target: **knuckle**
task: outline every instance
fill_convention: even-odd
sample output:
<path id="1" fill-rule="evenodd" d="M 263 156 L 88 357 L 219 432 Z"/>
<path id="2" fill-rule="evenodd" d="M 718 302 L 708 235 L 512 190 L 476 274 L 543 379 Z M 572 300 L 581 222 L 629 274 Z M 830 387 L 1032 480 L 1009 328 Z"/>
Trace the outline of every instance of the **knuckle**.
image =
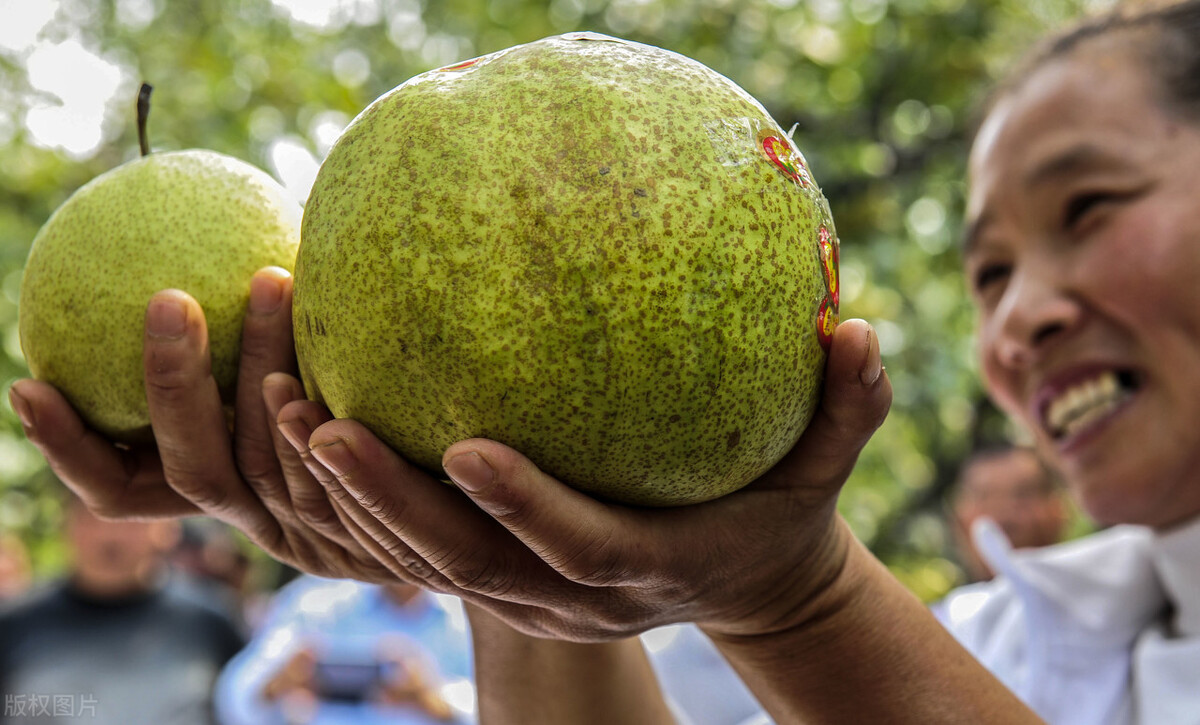
<path id="1" fill-rule="evenodd" d="M 280 369 L 279 355 L 276 351 L 279 346 L 272 340 L 266 340 L 256 334 L 243 338 L 239 355 L 240 365 L 244 375 L 248 370 L 255 377 L 265 377 L 266 373 Z"/>
<path id="2" fill-rule="evenodd" d="M 635 636 L 653 627 L 653 623 L 645 622 L 631 623 L 626 615 L 615 615 L 597 614 L 593 620 L 582 625 L 587 637 L 586 641 L 612 641 Z"/>
<path id="3" fill-rule="evenodd" d="M 241 367 L 246 370 L 261 371 L 260 377 L 269 372 L 288 369 L 287 364 L 290 360 L 291 342 L 291 327 L 281 328 L 277 315 L 258 315 L 250 314 L 245 317 L 240 348 Z M 280 311 L 285 311 L 286 306 L 281 306 Z"/>
<path id="4" fill-rule="evenodd" d="M 294 552 L 292 565 L 300 571 L 318 576 L 329 578 L 340 578 L 341 574 L 336 566 L 331 564 L 325 559 L 307 550 L 303 552 Z"/>
<path id="5" fill-rule="evenodd" d="M 243 478 L 255 492 L 266 498 L 282 497 L 284 486 L 277 467 L 257 466 L 238 467 Z"/>
<path id="6" fill-rule="evenodd" d="M 490 597 L 503 598 L 513 590 L 515 582 L 500 562 L 501 557 L 488 556 L 484 557 L 471 556 L 468 551 L 447 551 L 441 556 L 430 561 L 430 565 L 456 586 L 464 590 Z"/>
<path id="7" fill-rule="evenodd" d="M 388 530 L 395 531 L 402 527 L 407 510 L 407 506 L 400 500 L 390 495 L 374 493 L 361 493 L 355 495 L 355 499 L 362 508 Z"/>
<path id="8" fill-rule="evenodd" d="M 394 582 L 398 578 L 413 579 L 407 573 L 400 569 L 395 559 L 382 559 L 373 554 L 356 541 L 353 541 L 338 548 L 337 552 L 343 572 L 348 572 L 351 577 L 364 581 L 376 583 Z"/>
<path id="9" fill-rule="evenodd" d="M 531 505 L 529 501 L 519 496 L 511 495 L 508 486 L 502 482 L 498 482 L 493 486 L 486 503 L 488 513 L 507 528 L 514 532 L 519 532 L 525 529 L 532 523 L 535 513 L 535 507 Z"/>
<path id="10" fill-rule="evenodd" d="M 291 564 L 300 570 L 322 576 L 336 577 L 341 575 L 340 571 L 339 562 L 336 557 L 331 557 L 326 548 L 306 537 L 288 529 L 284 529 L 281 537 L 283 541 L 282 549 L 290 552 Z"/>
<path id="11" fill-rule="evenodd" d="M 244 531 L 253 543 L 272 556 L 290 565 L 294 558 L 291 553 L 291 545 L 284 531 L 279 527 L 264 524 L 248 528 Z"/>
<path id="12" fill-rule="evenodd" d="M 397 561 L 402 569 L 413 576 L 423 581 L 431 581 L 438 578 L 438 571 L 425 560 L 417 556 L 407 547 L 396 542 L 385 546 L 385 551 Z"/>
<path id="13" fill-rule="evenodd" d="M 275 458 L 239 456 L 238 469 L 246 481 L 256 490 L 273 491 L 280 486 L 280 466 Z"/>
<path id="14" fill-rule="evenodd" d="M 433 574 L 433 569 L 425 560 L 418 556 L 406 545 L 398 539 L 390 538 L 379 543 L 385 554 L 401 567 L 414 575 L 425 578 Z"/>
<path id="15" fill-rule="evenodd" d="M 264 456 L 251 456 L 238 454 L 235 458 L 236 473 L 248 486 L 255 493 L 266 503 L 277 501 L 284 503 L 288 503 L 288 492 L 286 482 L 276 458 Z"/>
<path id="16" fill-rule="evenodd" d="M 230 508 L 231 503 L 229 493 L 220 486 L 208 480 L 204 474 L 172 466 L 164 465 L 164 475 L 169 485 L 178 493 L 206 512 L 223 512 Z"/>
<path id="17" fill-rule="evenodd" d="M 341 482 L 335 477 L 306 449 L 298 454 L 299 461 L 308 472 L 329 494 L 335 501 L 340 502 L 353 501 L 357 502 L 357 499 L 341 486 Z"/>
<path id="18" fill-rule="evenodd" d="M 338 576 L 342 578 L 347 577 L 374 584 L 385 584 L 394 583 L 399 580 L 409 582 L 415 585 L 428 587 L 425 583 L 409 575 L 405 572 L 395 571 L 380 562 L 359 557 L 348 557 L 342 573 Z"/>
<path id="19" fill-rule="evenodd" d="M 314 474 L 314 479 L 323 489 L 331 505 L 335 506 L 347 513 L 361 506 L 350 492 L 336 485 L 330 480 L 319 477 Z"/>
<path id="20" fill-rule="evenodd" d="M 127 508 L 110 501 L 90 501 L 86 504 L 89 511 L 97 518 L 104 521 L 113 522 L 119 522 L 128 519 L 133 518 Z"/>
<path id="21" fill-rule="evenodd" d="M 145 385 L 148 398 L 165 403 L 173 403 L 186 399 L 194 388 L 195 380 L 191 372 L 182 368 L 146 370 Z"/>
<path id="22" fill-rule="evenodd" d="M 266 357 L 270 348 L 269 344 L 263 338 L 264 327 L 260 319 L 249 314 L 244 320 L 243 335 L 240 346 L 240 356 L 243 361 L 250 360 L 259 360 Z"/>
<path id="23" fill-rule="evenodd" d="M 446 585 L 449 581 L 445 575 L 434 566 L 411 550 L 407 545 L 395 538 L 381 544 L 384 553 L 389 559 L 381 563 L 391 572 L 392 577 L 405 580 L 434 591 L 446 591 L 451 588 Z"/>
<path id="24" fill-rule="evenodd" d="M 326 533 L 332 533 L 344 531 L 341 521 L 332 507 L 327 500 L 307 500 L 299 499 L 295 502 L 294 509 L 301 522 L 319 532 Z"/>
<path id="25" fill-rule="evenodd" d="M 149 345 L 146 350 L 146 357 L 144 363 L 144 376 L 148 394 L 155 393 L 165 396 L 177 395 L 194 387 L 196 382 L 209 374 L 210 368 L 206 357 L 204 360 L 190 358 L 184 354 L 175 346 Z"/>
<path id="26" fill-rule="evenodd" d="M 585 538 L 581 533 L 571 538 L 576 540 L 570 545 L 563 547 L 563 552 L 560 556 L 547 558 L 547 563 L 572 581 L 589 586 L 606 587 L 623 583 L 628 577 L 627 566 L 623 564 L 614 550 L 612 532 L 604 534 L 603 538 Z"/>
<path id="27" fill-rule="evenodd" d="M 388 584 L 398 580 L 409 581 L 419 586 L 421 582 L 394 572 L 379 562 L 371 560 L 356 559 L 352 571 L 354 572 L 353 577 L 365 582 L 377 584 Z"/>

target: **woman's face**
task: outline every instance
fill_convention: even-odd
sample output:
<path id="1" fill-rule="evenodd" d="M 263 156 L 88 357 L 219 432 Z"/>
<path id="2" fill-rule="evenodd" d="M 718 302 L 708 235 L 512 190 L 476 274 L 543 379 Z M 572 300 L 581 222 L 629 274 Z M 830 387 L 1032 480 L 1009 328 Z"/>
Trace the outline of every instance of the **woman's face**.
<path id="1" fill-rule="evenodd" d="M 1200 514 L 1200 125 L 1164 111 L 1154 97 L 1156 85 L 1127 53 L 1103 51 L 1115 43 L 1094 42 L 1040 68 L 996 106 L 982 127 L 970 159 L 971 188 L 965 256 L 968 281 L 979 310 L 979 347 L 986 383 L 994 400 L 1031 430 L 1043 452 L 1062 472 L 1082 506 L 1098 521 L 1168 527 Z"/>

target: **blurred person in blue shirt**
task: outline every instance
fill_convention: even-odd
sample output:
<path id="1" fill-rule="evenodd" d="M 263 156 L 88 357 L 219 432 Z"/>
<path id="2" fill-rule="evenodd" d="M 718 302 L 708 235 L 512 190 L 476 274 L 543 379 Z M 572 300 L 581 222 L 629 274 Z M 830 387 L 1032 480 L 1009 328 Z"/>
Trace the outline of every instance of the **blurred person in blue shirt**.
<path id="1" fill-rule="evenodd" d="M 261 725 L 303 723 L 326 725 L 335 723 L 411 725 L 467 724 L 476 722 L 470 634 L 460 600 L 430 593 L 405 583 L 375 585 L 349 580 L 332 580 L 304 575 L 283 588 L 274 599 L 262 625 L 247 647 L 231 661 L 217 682 L 216 705 L 219 720 L 226 725 Z"/>
<path id="2" fill-rule="evenodd" d="M 693 623 L 660 626 L 641 635 L 641 640 L 666 699 L 668 707 L 679 725 L 766 725 L 770 723 L 758 701 L 708 637 Z"/>

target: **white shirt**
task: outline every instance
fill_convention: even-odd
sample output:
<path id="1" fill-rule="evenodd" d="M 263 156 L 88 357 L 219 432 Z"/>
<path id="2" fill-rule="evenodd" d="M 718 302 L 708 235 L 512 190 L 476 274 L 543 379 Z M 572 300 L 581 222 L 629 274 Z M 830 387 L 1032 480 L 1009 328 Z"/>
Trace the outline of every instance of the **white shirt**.
<path id="1" fill-rule="evenodd" d="M 1118 526 L 1083 539 L 1041 549 L 1013 551 L 996 525 L 982 520 L 973 532 L 979 551 L 997 573 L 996 580 L 955 590 L 934 609 L 949 629 L 974 655 L 1051 725 L 1200 725 L 1200 520 L 1165 534 L 1134 526 Z"/>

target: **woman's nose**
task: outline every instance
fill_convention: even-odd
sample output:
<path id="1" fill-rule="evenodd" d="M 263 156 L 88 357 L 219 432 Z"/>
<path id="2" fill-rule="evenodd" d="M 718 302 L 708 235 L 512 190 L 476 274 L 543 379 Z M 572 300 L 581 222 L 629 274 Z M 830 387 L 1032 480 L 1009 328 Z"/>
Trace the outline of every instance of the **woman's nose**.
<path id="1" fill-rule="evenodd" d="M 993 351 L 1000 363 L 1008 367 L 1020 367 L 1030 365 L 1048 347 L 1075 328 L 1081 319 L 1082 311 L 1080 304 L 1070 293 L 1063 281 L 1064 277 L 1054 266 L 1046 264 L 1015 270 L 988 327 Z"/>

